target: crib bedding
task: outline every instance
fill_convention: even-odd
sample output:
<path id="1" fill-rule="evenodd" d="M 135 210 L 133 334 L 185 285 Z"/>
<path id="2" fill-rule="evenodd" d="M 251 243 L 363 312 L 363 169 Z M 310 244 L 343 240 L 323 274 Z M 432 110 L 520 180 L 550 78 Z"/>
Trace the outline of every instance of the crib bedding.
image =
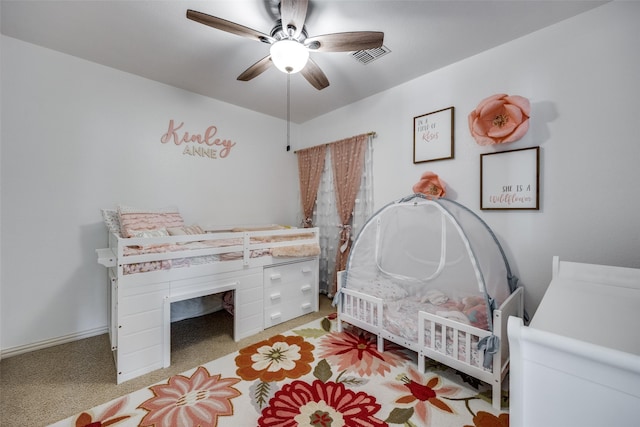
<path id="1" fill-rule="evenodd" d="M 429 288 L 424 292 L 418 287 L 410 288 L 402 286 L 396 283 L 392 279 L 381 274 L 371 275 L 366 280 L 353 282 L 367 284 L 362 287 L 352 287 L 353 290 L 384 300 L 382 307 L 383 330 L 410 342 L 417 343 L 419 331 L 419 312 L 426 312 L 485 330 L 489 330 L 487 318 L 487 306 L 483 298 L 477 295 L 455 294 L 449 294 L 440 289 Z M 465 343 L 465 336 L 459 336 L 455 341 L 453 333 L 464 334 L 458 331 L 447 330 L 445 344 L 447 353 L 443 352 L 442 328 L 436 327 L 435 348 L 451 357 L 457 353 L 457 360 L 465 361 L 468 349 Z M 471 336 L 471 350 L 470 364 L 475 367 L 482 368 L 481 355 L 477 348 L 478 337 Z M 431 345 L 431 328 L 425 328 L 425 342 L 427 346 Z M 373 305 L 370 309 L 373 310 L 373 319 L 377 316 L 377 306 Z M 360 312 L 356 316 L 363 319 L 372 317 Z M 453 348 L 456 342 L 458 352 L 454 353 Z M 346 310 L 351 311 L 350 307 Z"/>
<path id="2" fill-rule="evenodd" d="M 445 291 L 441 289 L 425 286 L 414 286 L 410 287 L 397 284 L 393 279 L 380 274 L 375 274 L 363 280 L 354 281 L 351 289 L 384 300 L 384 318 L 389 321 L 388 327 L 404 332 L 395 334 L 407 338 L 417 340 L 417 312 L 423 311 L 473 326 L 485 330 L 489 330 L 487 305 L 485 299 L 481 295 Z"/>
<path id="3" fill-rule="evenodd" d="M 383 309 L 383 326 L 382 330 L 413 343 L 418 343 L 419 325 L 418 314 L 420 310 L 436 314 L 437 310 L 435 306 L 411 299 L 404 301 L 398 301 L 400 304 L 399 309 L 387 309 L 387 303 Z M 443 352 L 442 326 L 436 324 L 434 346 L 436 350 L 450 357 L 456 356 L 458 360 L 463 361 L 467 360 L 467 353 L 466 336 L 464 332 L 447 329 L 446 333 L 445 348 Z M 469 346 L 471 350 L 469 364 L 479 369 L 483 369 L 481 354 L 478 350 L 478 336 L 470 335 Z M 431 348 L 432 340 L 430 327 L 425 327 L 425 345 Z M 352 311 L 350 307 L 346 307 L 346 311 L 352 313 L 358 318 L 363 320 L 369 317 L 364 312 Z M 377 317 L 377 306 L 372 306 L 373 317 Z M 457 346 L 457 352 L 454 352 L 454 346 Z M 458 334 L 457 339 L 454 339 L 454 334 Z"/>
<path id="4" fill-rule="evenodd" d="M 383 309 L 383 329 L 395 335 L 403 338 L 411 342 L 418 342 L 419 326 L 418 313 L 421 311 L 430 313 L 442 317 L 441 307 L 427 302 L 426 303 L 417 298 L 407 298 L 384 304 Z M 471 361 L 473 366 L 481 366 L 481 361 L 477 346 L 478 338 L 472 336 L 471 341 Z M 466 360 L 467 348 L 465 344 L 465 338 L 462 332 L 456 331 L 459 334 L 457 342 L 458 351 L 457 356 L 459 360 Z M 453 347 L 454 345 L 454 331 L 447 329 L 446 336 L 446 353 L 449 357 L 454 355 Z M 435 346 L 437 350 L 442 352 L 442 328 L 437 327 L 435 331 L 436 335 L 435 342 Z M 427 346 L 430 346 L 432 338 L 430 328 L 425 328 L 425 341 Z M 454 320 L 467 324 L 471 324 L 467 317 L 455 316 Z"/>
<path id="5" fill-rule="evenodd" d="M 470 319 L 461 312 L 443 312 L 443 307 L 427 302 L 423 302 L 419 297 L 414 296 L 383 303 L 383 330 L 407 341 L 417 343 L 419 331 L 419 311 L 427 312 L 442 317 L 451 319 L 471 326 L 485 326 L 481 329 L 486 330 L 488 324 L 473 325 Z M 451 357 L 456 354 L 458 359 L 462 361 L 466 360 L 467 354 L 466 337 L 463 332 L 450 330 L 446 330 L 445 351 L 443 351 L 442 328 L 437 324 L 435 331 L 435 349 Z M 472 366 L 482 368 L 482 363 L 481 355 L 477 348 L 478 337 L 471 335 L 471 353 L 470 362 Z M 428 326 L 425 330 L 425 342 L 427 346 L 431 346 L 432 339 L 431 330 Z M 363 312 L 356 312 L 356 317 L 364 319 L 369 317 Z M 374 319 L 377 315 L 377 306 L 371 306 Z M 454 341 L 454 333 L 458 333 L 458 339 Z M 457 342 L 457 354 L 453 351 Z M 351 307 L 347 307 L 347 311 L 351 311 Z M 457 313 L 452 317 L 450 313 Z M 454 301 L 449 300 L 450 305 Z"/>

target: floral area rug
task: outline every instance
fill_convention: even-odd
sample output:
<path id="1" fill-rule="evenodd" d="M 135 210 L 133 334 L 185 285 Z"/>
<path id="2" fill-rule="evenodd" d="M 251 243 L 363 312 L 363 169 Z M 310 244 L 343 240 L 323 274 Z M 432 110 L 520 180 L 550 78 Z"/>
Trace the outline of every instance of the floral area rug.
<path id="1" fill-rule="evenodd" d="M 478 381 L 437 363 L 427 364 L 427 371 L 422 373 L 417 370 L 416 354 L 388 342 L 383 353 L 377 352 L 375 336 L 353 328 L 347 328 L 341 333 L 337 332 L 334 316 L 329 316 L 260 342 L 191 370 L 56 423 L 55 427 L 113 427 L 137 426 L 174 427 L 255 426 L 284 427 L 305 426 L 314 427 L 363 426 L 442 427 L 504 427 L 509 425 L 508 413 L 493 410 L 490 402 L 490 390 Z"/>

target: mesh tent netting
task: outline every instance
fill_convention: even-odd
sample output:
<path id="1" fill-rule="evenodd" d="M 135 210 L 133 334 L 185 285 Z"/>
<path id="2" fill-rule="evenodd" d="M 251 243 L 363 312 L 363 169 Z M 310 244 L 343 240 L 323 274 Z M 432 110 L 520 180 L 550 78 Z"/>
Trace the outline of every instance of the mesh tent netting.
<path id="1" fill-rule="evenodd" d="M 384 206 L 366 222 L 353 243 L 343 278 L 342 287 L 382 297 L 386 300 L 398 300 L 399 294 L 423 301 L 437 295 L 448 300 L 461 300 L 471 295 L 484 300 L 483 317 L 488 331 L 493 331 L 492 318 L 493 309 L 500 306 L 517 287 L 517 279 L 511 272 L 503 250 L 495 235 L 484 221 L 472 211 L 461 204 L 445 198 L 429 199 L 420 194 L 414 194 Z"/>

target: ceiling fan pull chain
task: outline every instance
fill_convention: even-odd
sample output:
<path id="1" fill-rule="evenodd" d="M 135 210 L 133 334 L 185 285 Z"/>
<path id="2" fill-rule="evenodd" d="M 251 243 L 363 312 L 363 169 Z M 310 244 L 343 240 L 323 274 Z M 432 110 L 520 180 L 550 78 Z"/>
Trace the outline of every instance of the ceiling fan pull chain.
<path id="1" fill-rule="evenodd" d="M 290 151 L 290 73 L 287 73 L 287 143 L 286 152 Z"/>

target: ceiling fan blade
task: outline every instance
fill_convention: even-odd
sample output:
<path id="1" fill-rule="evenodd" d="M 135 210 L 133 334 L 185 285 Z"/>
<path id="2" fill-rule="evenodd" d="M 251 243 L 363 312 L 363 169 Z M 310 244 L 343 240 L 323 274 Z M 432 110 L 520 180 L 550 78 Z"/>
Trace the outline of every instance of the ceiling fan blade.
<path id="1" fill-rule="evenodd" d="M 329 82 L 328 79 L 324 73 L 310 57 L 305 67 L 300 71 L 301 73 L 309 83 L 317 89 L 321 90 L 329 86 Z"/>
<path id="2" fill-rule="evenodd" d="M 296 38 L 300 35 L 305 23 L 308 5 L 308 0 L 281 0 L 281 21 L 283 29 L 291 26 L 296 27 L 292 37 Z"/>
<path id="3" fill-rule="evenodd" d="M 273 38 L 261 32 L 224 19 L 209 15 L 204 13 L 188 9 L 186 15 L 187 18 L 205 25 L 230 33 L 262 42 L 269 43 L 274 42 Z"/>
<path id="4" fill-rule="evenodd" d="M 255 63 L 245 70 L 242 74 L 237 77 L 237 80 L 244 81 L 248 81 L 256 77 L 268 69 L 272 64 L 271 56 L 268 55 Z"/>
<path id="5" fill-rule="evenodd" d="M 364 31 L 362 32 L 348 32 L 328 34 L 307 38 L 304 42 L 305 46 L 313 51 L 324 52 L 347 52 L 363 50 L 381 47 L 383 43 L 384 36 L 384 32 L 374 32 Z"/>

